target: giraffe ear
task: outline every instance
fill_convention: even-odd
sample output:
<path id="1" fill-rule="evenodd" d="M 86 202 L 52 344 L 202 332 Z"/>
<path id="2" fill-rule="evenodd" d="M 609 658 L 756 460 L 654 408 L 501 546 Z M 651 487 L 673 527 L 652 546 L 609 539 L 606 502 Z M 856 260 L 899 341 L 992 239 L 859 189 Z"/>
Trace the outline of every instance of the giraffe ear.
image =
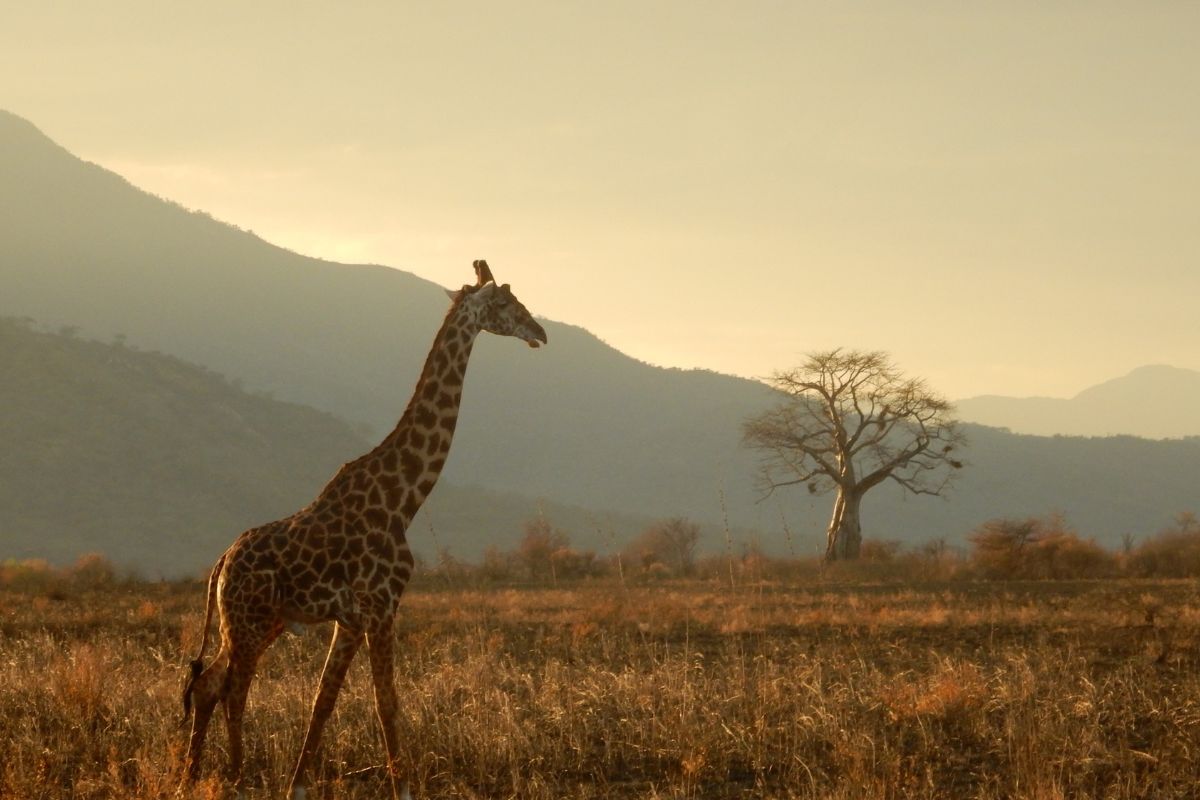
<path id="1" fill-rule="evenodd" d="M 453 301 L 451 302 L 456 302 L 463 294 L 463 290 L 445 289 L 446 295 Z"/>

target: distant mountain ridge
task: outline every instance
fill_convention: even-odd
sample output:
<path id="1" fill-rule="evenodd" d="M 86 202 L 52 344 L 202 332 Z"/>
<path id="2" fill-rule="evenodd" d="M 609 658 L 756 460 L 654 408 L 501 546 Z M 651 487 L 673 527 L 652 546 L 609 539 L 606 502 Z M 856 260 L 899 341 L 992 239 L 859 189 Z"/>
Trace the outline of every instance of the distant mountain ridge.
<path id="1" fill-rule="evenodd" d="M 139 191 L 120 177 L 68 154 L 19 117 L 0 112 L 0 315 L 34 318 L 46 327 L 77 326 L 79 335 L 165 353 L 215 371 L 248 388 L 367 426 L 373 438 L 392 425 L 405 405 L 448 301 L 439 286 L 398 270 L 375 266 L 348 266 L 297 256 L 251 234 Z M 756 456 L 739 445 L 741 420 L 776 401 L 763 384 L 704 371 L 660 369 L 629 358 L 578 327 L 546 321 L 550 345 L 533 352 L 515 342 L 482 336 L 472 357 L 456 441 L 433 502 L 465 522 L 440 542 L 469 558 L 513 525 L 489 525 L 491 516 L 521 519 L 503 508 L 547 506 L 576 519 L 579 538 L 601 519 L 638 520 L 684 514 L 704 524 L 707 549 L 724 549 L 723 526 L 758 531 L 765 548 L 784 551 L 784 518 L 806 552 L 818 547 L 832 500 L 784 491 L 762 503 L 751 485 Z M 969 426 L 971 445 L 958 487 L 947 500 L 913 499 L 881 487 L 863 505 L 866 536 L 918 540 L 942 536 L 955 541 L 987 518 L 1063 511 L 1086 534 L 1114 544 L 1124 532 L 1153 530 L 1199 504 L 1193 476 L 1200 474 L 1200 442 L 1046 439 Z M 98 518 L 96 550 L 121 537 L 121 518 L 118 514 L 102 536 Z M 231 533 L 220 525 L 207 545 L 215 555 Z M 93 491 L 84 473 L 72 491 Z M 0 505 L 0 531 L 12 522 Z M 328 464 L 312 469 L 327 478 Z"/>
<path id="2" fill-rule="evenodd" d="M 985 425 L 1007 428 L 1015 432 L 1040 435 L 1070 435 L 1093 436 L 1131 435 L 1157 439 L 1200 436 L 1200 371 L 1162 365 L 1151 365 L 1138 368 L 1125 375 L 1088 388 L 1069 399 L 1039 397 L 1019 398 L 991 395 L 980 396 L 958 401 L 956 405 L 960 418 Z"/>

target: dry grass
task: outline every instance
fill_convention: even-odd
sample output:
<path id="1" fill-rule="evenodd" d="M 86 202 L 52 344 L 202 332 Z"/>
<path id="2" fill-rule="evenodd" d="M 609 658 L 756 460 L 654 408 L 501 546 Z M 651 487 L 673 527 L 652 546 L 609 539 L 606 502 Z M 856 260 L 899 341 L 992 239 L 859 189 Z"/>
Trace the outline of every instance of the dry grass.
<path id="1" fill-rule="evenodd" d="M 469 591 L 415 587 L 404 602 L 398 683 L 404 702 L 405 760 L 419 796 L 442 798 L 1193 798 L 1200 765 L 1199 593 L 1191 581 L 889 586 L 722 587 L 698 583 L 624 589 L 615 584 L 585 584 L 573 588 Z M 122 588 L 0 593 L 0 798 L 151 798 L 171 794 L 184 740 L 178 689 L 202 616 L 200 587 L 147 584 Z M 299 745 L 328 634 L 318 628 L 301 637 L 284 636 L 267 657 L 250 699 L 247 764 L 255 798 L 280 796 Z M 381 754 L 366 663 L 356 663 L 327 732 L 317 797 L 382 797 Z M 215 775 L 224 758 L 222 725 L 215 723 L 206 770 Z M 196 790 L 198 798 L 223 795 L 215 776 Z"/>

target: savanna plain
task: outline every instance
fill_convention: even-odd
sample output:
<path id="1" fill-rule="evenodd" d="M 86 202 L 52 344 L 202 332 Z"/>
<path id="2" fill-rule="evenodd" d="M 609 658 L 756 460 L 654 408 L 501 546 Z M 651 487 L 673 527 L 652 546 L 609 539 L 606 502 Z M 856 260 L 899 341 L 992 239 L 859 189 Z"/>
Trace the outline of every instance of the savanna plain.
<path id="1" fill-rule="evenodd" d="M 753 580 L 732 570 L 705 578 L 633 581 L 608 578 L 522 586 L 457 583 L 431 575 L 413 581 L 397 628 L 405 767 L 417 798 L 1178 798 L 1197 796 L 1200 774 L 1200 585 L 1195 580 L 889 581 L 851 572 Z M 179 690 L 204 620 L 201 582 L 151 582 L 47 573 L 0 583 L 0 798 L 159 798 L 175 793 L 185 736 Z M 300 635 L 285 634 L 266 655 L 251 694 L 247 721 L 249 797 L 281 797 L 301 739 L 327 645 L 328 627 L 314 627 Z M 331 799 L 385 796 L 382 750 L 365 656 L 354 665 L 326 733 L 314 795 Z M 224 729 L 217 719 L 196 797 L 223 797 Z"/>

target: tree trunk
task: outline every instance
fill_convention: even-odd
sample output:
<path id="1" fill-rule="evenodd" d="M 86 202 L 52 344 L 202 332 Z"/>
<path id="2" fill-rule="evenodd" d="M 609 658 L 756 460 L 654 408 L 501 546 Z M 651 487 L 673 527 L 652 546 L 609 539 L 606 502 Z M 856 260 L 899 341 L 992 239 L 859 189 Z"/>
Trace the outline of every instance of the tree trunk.
<path id="1" fill-rule="evenodd" d="M 861 533 L 860 510 L 862 495 L 858 493 L 839 488 L 827 536 L 826 561 L 854 560 L 859 557 L 861 545 Z"/>

